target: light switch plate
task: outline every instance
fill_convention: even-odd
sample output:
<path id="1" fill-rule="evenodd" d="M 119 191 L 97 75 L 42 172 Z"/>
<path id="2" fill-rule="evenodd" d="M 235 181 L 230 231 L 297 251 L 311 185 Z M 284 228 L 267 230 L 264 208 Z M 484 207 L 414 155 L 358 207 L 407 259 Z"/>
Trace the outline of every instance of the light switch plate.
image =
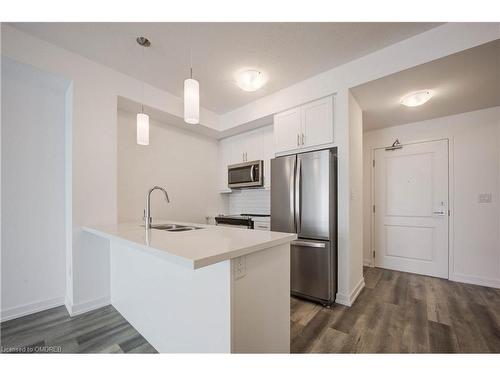
<path id="1" fill-rule="evenodd" d="M 478 203 L 491 203 L 492 201 L 492 194 L 490 193 L 480 193 L 478 196 Z"/>
<path id="2" fill-rule="evenodd" d="M 234 277 L 236 280 L 241 278 L 245 276 L 246 274 L 246 256 L 241 256 L 239 257 L 234 259 Z"/>

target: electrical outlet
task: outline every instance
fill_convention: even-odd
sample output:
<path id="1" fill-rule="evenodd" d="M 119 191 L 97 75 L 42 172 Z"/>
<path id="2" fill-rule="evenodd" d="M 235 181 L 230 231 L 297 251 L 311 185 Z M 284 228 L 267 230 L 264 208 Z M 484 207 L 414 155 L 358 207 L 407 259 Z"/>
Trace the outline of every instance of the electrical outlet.
<path id="1" fill-rule="evenodd" d="M 480 193 L 478 196 L 478 203 L 491 203 L 492 201 L 492 194 L 490 193 Z"/>
<path id="2" fill-rule="evenodd" d="M 246 274 L 246 256 L 241 256 L 239 257 L 234 259 L 234 277 L 236 280 L 241 278 L 245 276 Z"/>

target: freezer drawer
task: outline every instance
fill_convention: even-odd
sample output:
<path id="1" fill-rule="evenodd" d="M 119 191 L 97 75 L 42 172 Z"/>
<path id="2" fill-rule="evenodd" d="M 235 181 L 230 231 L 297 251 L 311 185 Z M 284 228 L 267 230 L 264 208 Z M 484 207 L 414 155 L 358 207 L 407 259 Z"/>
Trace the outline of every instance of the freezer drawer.
<path id="1" fill-rule="evenodd" d="M 330 300 L 332 295 L 332 257 L 331 253 L 330 242 L 326 241 L 320 241 L 302 240 L 300 239 L 291 243 L 291 290 L 293 295 L 293 293 L 322 300 Z"/>

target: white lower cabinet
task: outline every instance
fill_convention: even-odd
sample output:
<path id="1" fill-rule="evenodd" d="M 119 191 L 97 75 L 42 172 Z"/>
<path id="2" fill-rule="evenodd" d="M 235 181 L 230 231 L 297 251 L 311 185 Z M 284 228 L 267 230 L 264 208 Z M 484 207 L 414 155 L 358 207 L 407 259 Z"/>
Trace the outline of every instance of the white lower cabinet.
<path id="1" fill-rule="evenodd" d="M 270 231 L 270 221 L 256 221 L 254 218 L 254 229 L 257 230 Z"/>

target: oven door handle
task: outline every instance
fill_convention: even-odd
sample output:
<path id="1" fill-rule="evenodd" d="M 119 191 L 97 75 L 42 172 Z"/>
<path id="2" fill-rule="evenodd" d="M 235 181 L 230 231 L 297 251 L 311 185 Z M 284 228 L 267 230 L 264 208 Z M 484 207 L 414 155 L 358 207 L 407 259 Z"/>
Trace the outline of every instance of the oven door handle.
<path id="1" fill-rule="evenodd" d="M 250 170 L 250 180 L 251 182 L 255 182 L 254 175 L 255 165 L 251 165 Z"/>

